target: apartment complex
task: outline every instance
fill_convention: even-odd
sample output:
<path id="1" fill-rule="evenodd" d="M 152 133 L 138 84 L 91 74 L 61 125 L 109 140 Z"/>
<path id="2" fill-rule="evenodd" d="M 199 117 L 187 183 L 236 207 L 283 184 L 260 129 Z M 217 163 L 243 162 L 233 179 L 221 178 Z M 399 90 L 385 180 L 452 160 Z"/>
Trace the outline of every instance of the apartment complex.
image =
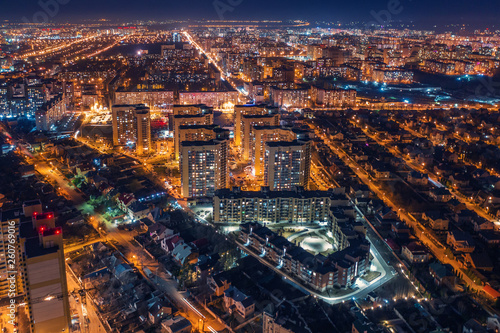
<path id="1" fill-rule="evenodd" d="M 319 106 L 326 107 L 351 107 L 356 105 L 356 101 L 357 93 L 355 89 L 346 89 L 332 88 L 334 89 L 321 88 L 313 86 L 311 89 L 311 97 L 314 102 Z"/>
<path id="2" fill-rule="evenodd" d="M 370 265 L 370 244 L 361 233 L 356 239 L 352 239 L 348 247 L 327 256 L 313 254 L 290 242 L 285 238 L 275 233 L 268 228 L 256 223 L 249 223 L 242 224 L 238 239 L 241 245 L 256 253 L 286 273 L 294 276 L 307 286 L 319 291 L 323 291 L 337 287 L 345 288 L 352 285 L 358 278 L 366 273 Z"/>
<path id="3" fill-rule="evenodd" d="M 311 159 L 311 142 L 308 140 L 294 140 L 287 142 L 282 141 L 276 142 L 266 142 L 265 146 L 264 167 L 264 184 L 272 190 L 290 190 L 297 185 L 307 189 L 310 177 Z"/>
<path id="4" fill-rule="evenodd" d="M 254 126 L 250 134 L 249 154 L 255 171 L 255 176 L 264 176 L 265 146 L 267 142 L 287 142 L 295 140 L 308 140 L 308 131 L 277 126 Z"/>
<path id="5" fill-rule="evenodd" d="M 281 107 L 289 109 L 300 109 L 310 107 L 310 91 L 309 87 L 305 86 L 295 86 L 291 88 L 287 87 L 274 86 L 270 88 L 270 97 L 272 102 L 274 106 Z"/>
<path id="6" fill-rule="evenodd" d="M 231 223 L 240 224 L 250 222 L 257 222 L 263 224 L 268 224 L 284 222 L 291 223 L 329 223 L 330 219 L 330 206 L 347 205 L 348 201 L 343 188 L 330 189 L 329 191 L 307 191 L 302 187 L 296 187 L 288 191 L 273 191 L 266 187 L 262 187 L 260 191 L 241 191 L 240 188 L 224 189 L 216 191 L 213 203 L 213 214 L 215 223 Z"/>
<path id="7" fill-rule="evenodd" d="M 9 271 L 15 271 L 19 269 L 19 260 L 16 260 L 14 268 L 10 266 L 8 261 L 9 255 L 14 254 L 18 257 L 19 250 L 17 242 L 17 236 L 19 232 L 19 227 L 20 219 L 23 217 L 22 210 L 18 209 L 12 209 L 14 210 L 0 211 L 0 224 L 1 222 L 0 236 L 0 299 L 6 299 L 12 291 L 11 284 L 8 278 L 9 276 Z M 21 295 L 23 291 L 21 280 L 16 280 L 15 290 L 14 292 L 16 296 Z M 9 238 L 11 238 L 15 239 L 15 243 L 9 242 Z"/>
<path id="8" fill-rule="evenodd" d="M 182 126 L 203 125 L 207 126 L 213 124 L 213 109 L 203 104 L 193 104 L 189 105 L 173 105 L 173 123 L 175 158 L 179 160 L 180 143 L 182 142 L 181 135 L 180 127 Z M 186 130 L 185 126 L 183 130 Z"/>
<path id="9" fill-rule="evenodd" d="M 149 107 L 154 111 L 159 110 L 171 110 L 174 102 L 174 92 L 169 90 L 128 90 L 119 88 L 115 93 L 114 100 L 115 104 L 144 104 Z"/>
<path id="10" fill-rule="evenodd" d="M 243 145 L 244 155 L 247 150 L 247 160 L 248 158 L 248 153 L 250 142 L 250 132 L 253 126 L 257 125 L 264 126 L 262 125 L 278 126 L 280 118 L 278 109 L 274 107 L 270 107 L 265 104 L 261 104 L 257 105 L 236 105 L 234 108 L 235 121 L 234 144 L 239 147 Z"/>
<path id="11" fill-rule="evenodd" d="M 229 140 L 221 138 L 219 139 L 214 139 L 206 141 L 183 141 L 180 145 L 180 161 L 181 185 L 182 195 L 189 198 L 212 197 L 218 189 L 229 188 L 228 158 Z"/>
<path id="12" fill-rule="evenodd" d="M 2 212 L 2 220 L 14 221 L 18 226 L 18 237 L 16 257 L 19 262 L 16 278 L 18 284 L 16 295 L 25 295 L 25 304 L 30 324 L 30 332 L 39 333 L 68 332 L 70 325 L 70 313 L 66 275 L 62 230 L 60 227 L 56 227 L 54 212 L 42 212 L 42 203 L 38 200 L 23 203 L 23 208 Z"/>
<path id="13" fill-rule="evenodd" d="M 43 131 L 47 131 L 59 120 L 63 118 L 66 112 L 66 100 L 64 95 L 61 94 L 54 97 L 48 101 L 43 104 L 35 113 L 35 118 L 36 126 L 37 130 Z"/>
<path id="14" fill-rule="evenodd" d="M 234 105 L 238 102 L 238 98 L 239 92 L 231 88 L 227 88 L 219 91 L 183 91 L 179 92 L 179 103 L 184 104 L 204 104 L 217 109 L 223 109 L 226 104 Z"/>
<path id="15" fill-rule="evenodd" d="M 127 145 L 131 144 L 135 145 L 137 154 L 140 155 L 151 152 L 151 126 L 150 109 L 143 104 L 137 104 L 133 105 L 113 105 L 112 110 L 113 140 L 113 145 Z"/>

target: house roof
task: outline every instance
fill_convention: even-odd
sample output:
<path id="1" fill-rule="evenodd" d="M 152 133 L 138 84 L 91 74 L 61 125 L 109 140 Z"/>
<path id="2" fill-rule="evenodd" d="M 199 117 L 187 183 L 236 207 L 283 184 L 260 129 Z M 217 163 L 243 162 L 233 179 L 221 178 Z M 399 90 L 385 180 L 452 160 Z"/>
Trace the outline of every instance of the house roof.
<path id="1" fill-rule="evenodd" d="M 192 249 L 189 245 L 185 244 L 179 244 L 174 248 L 172 252 L 172 256 L 178 261 L 181 263 L 184 263 L 188 256 L 192 253 Z"/>
<path id="2" fill-rule="evenodd" d="M 180 236 L 176 235 L 172 237 L 169 237 L 171 238 L 165 240 L 165 244 L 168 250 L 169 251 L 173 251 L 174 249 L 180 241 L 184 241 L 183 240 Z"/>
<path id="3" fill-rule="evenodd" d="M 212 278 L 214 282 L 217 286 L 217 287 L 221 287 L 225 284 L 223 283 L 230 283 L 230 282 L 227 277 L 225 273 L 226 272 L 222 272 L 218 274 L 212 276 Z"/>
<path id="4" fill-rule="evenodd" d="M 429 269 L 430 269 L 441 279 L 445 277 L 452 276 L 454 276 L 452 272 L 452 266 L 448 264 L 444 265 L 436 262 L 437 263 L 432 263 L 429 265 Z"/>
<path id="5" fill-rule="evenodd" d="M 235 287 L 231 285 L 224 293 L 226 298 L 227 297 L 228 297 L 232 299 L 236 302 L 240 302 L 243 306 L 247 307 L 253 304 L 254 302 L 252 297 L 246 295 L 239 290 Z"/>
<path id="6" fill-rule="evenodd" d="M 499 292 L 490 286 L 489 285 L 485 285 L 483 288 L 483 291 L 488 295 L 493 298 L 500 298 L 500 292 Z"/>
<path id="7" fill-rule="evenodd" d="M 173 333 L 180 332 L 191 326 L 191 325 L 190 321 L 185 318 L 181 316 L 176 316 L 163 321 L 162 322 L 162 326 L 170 328 L 170 329 Z"/>
<path id="8" fill-rule="evenodd" d="M 480 269 L 484 269 L 488 270 L 493 268 L 493 264 L 489 257 L 486 253 L 482 253 L 474 252 L 473 253 L 467 254 L 467 257 L 470 261 L 474 268 Z"/>
<path id="9" fill-rule="evenodd" d="M 414 254 L 419 253 L 428 253 L 427 249 L 421 244 L 417 242 L 412 242 L 405 246 L 410 252 Z"/>

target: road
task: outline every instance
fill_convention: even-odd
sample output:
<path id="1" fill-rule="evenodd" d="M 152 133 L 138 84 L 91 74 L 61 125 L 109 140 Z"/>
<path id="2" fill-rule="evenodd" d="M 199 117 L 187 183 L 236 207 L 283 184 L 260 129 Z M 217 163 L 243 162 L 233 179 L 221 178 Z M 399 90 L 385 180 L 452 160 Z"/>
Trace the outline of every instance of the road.
<path id="1" fill-rule="evenodd" d="M 79 292 L 82 288 L 76 277 L 69 267 L 67 267 L 66 271 L 68 287 L 71 313 L 78 315 L 80 326 L 80 333 L 105 333 L 108 331 L 104 328 L 104 324 L 99 317 L 98 312 L 91 300 L 89 298 L 88 294 L 84 297 L 80 296 Z"/>
<path id="2" fill-rule="evenodd" d="M 140 269 L 146 279 L 147 279 L 156 287 L 165 293 L 172 302 L 193 325 L 193 327 L 200 327 L 200 323 L 203 323 L 205 330 L 210 331 L 215 330 L 220 332 L 225 327 L 194 303 L 188 304 L 186 298 L 185 294 L 177 290 L 177 284 L 174 280 L 169 278 L 158 262 L 144 253 L 143 249 L 139 246 L 133 240 L 134 233 L 123 230 L 119 230 L 115 225 L 107 221 L 99 214 L 94 211 L 91 205 L 88 205 L 83 197 L 59 172 L 51 171 L 57 167 L 55 161 L 52 162 L 54 166 L 52 167 L 49 162 L 39 160 L 36 164 L 36 170 L 53 181 L 55 181 L 62 191 L 65 191 L 78 208 L 91 215 L 91 221 L 95 229 L 100 233 L 100 239 L 114 241 L 127 250 L 126 259 Z M 145 276 L 143 272 L 144 267 L 156 274 L 151 278 Z M 108 232 L 99 229 L 99 223 L 104 223 Z M 74 250 L 84 245 L 80 244 L 68 248 Z"/>
<path id="3" fill-rule="evenodd" d="M 360 179 L 363 183 L 369 186 L 371 191 L 373 191 L 377 196 L 383 200 L 385 204 L 398 213 L 399 218 L 410 226 L 414 231 L 416 237 L 419 238 L 422 243 L 427 246 L 434 256 L 444 264 L 448 263 L 452 265 L 456 272 L 460 272 L 462 268 L 462 264 L 456 260 L 448 257 L 445 253 L 446 247 L 440 244 L 423 225 L 412 216 L 391 201 L 385 194 L 369 177 L 366 171 L 340 147 L 337 147 L 331 144 L 327 144 L 333 152 L 343 160 Z M 463 279 L 470 288 L 477 291 L 482 291 L 482 286 L 478 285 L 467 276 L 464 274 Z"/>
<path id="4" fill-rule="evenodd" d="M 495 220 L 482 208 L 477 205 L 472 203 L 463 196 L 451 190 L 451 193 L 457 200 L 466 205 L 467 209 L 474 211 L 477 214 L 482 217 L 489 221 L 494 222 Z M 438 181 L 439 177 L 432 172 L 413 162 L 404 156 L 400 155 L 395 151 L 389 147 L 385 147 L 394 155 L 399 157 L 405 160 L 406 164 L 411 168 L 422 173 L 427 173 L 431 181 L 438 184 L 443 185 Z M 424 137 L 401 123 L 398 123 L 401 127 L 417 137 Z M 472 165 L 476 167 L 479 166 L 464 162 L 466 161 L 461 161 L 467 165 Z M 370 134 L 364 132 L 368 135 Z"/>
<path id="5" fill-rule="evenodd" d="M 257 259 L 260 262 L 280 275 L 284 277 L 304 291 L 330 304 L 335 304 L 355 298 L 364 298 L 371 292 L 390 280 L 397 274 L 384 260 L 374 245 L 371 247 L 370 252 L 374 258 L 372 263 L 382 274 L 371 282 L 363 282 L 359 289 L 345 295 L 334 297 L 325 296 L 310 288 L 305 286 L 303 282 L 292 277 L 282 270 L 278 268 L 248 248 L 244 244 L 237 242 L 237 244 L 241 250 Z"/>

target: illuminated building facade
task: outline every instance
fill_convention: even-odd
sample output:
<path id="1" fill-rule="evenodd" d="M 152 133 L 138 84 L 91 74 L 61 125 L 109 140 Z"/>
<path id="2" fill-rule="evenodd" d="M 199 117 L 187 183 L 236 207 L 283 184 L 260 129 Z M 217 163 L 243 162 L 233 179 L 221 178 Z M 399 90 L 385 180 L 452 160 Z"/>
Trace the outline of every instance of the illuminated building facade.
<path id="1" fill-rule="evenodd" d="M 287 142 L 300 139 L 308 139 L 308 133 L 301 130 L 294 129 L 277 126 L 253 126 L 250 136 L 249 144 L 248 146 L 250 158 L 254 167 L 255 172 L 255 176 L 264 176 L 265 151 L 266 142 Z"/>
<path id="2" fill-rule="evenodd" d="M 48 131 L 52 126 L 55 122 L 63 118 L 66 113 L 66 103 L 65 96 L 61 94 L 53 98 L 42 105 L 35 113 L 36 129 L 42 131 Z"/>
<path id="3" fill-rule="evenodd" d="M 287 222 L 285 223 L 328 223 L 330 208 L 340 196 L 345 201 L 345 196 L 342 189 L 334 189 L 327 191 L 307 191 L 301 187 L 296 187 L 287 191 L 273 191 L 266 187 L 261 187 L 261 191 L 242 191 L 238 188 L 217 190 L 214 197 L 213 209 L 214 222 L 219 223 L 229 223 L 240 224 L 250 222 L 257 222 L 263 224 Z"/>
<path id="4" fill-rule="evenodd" d="M 297 185 L 307 189 L 310 177 L 311 159 L 311 142 L 308 140 L 295 140 L 288 142 L 266 142 L 265 148 L 264 171 L 264 182 L 266 186 L 269 186 L 272 191 L 290 190 Z"/>
<path id="5" fill-rule="evenodd" d="M 139 155 L 145 154 L 151 151 L 151 126 L 150 109 L 141 103 L 136 105 L 113 105 L 112 110 L 113 138 L 113 144 L 116 146 L 120 145 L 135 144 L 136 148 L 136 153 Z"/>
<path id="6" fill-rule="evenodd" d="M 270 90 L 270 94 L 271 100 L 274 106 L 287 108 L 294 109 L 298 109 L 305 108 L 310 106 L 310 89 L 307 87 L 295 87 L 289 88 L 273 86 Z"/>
<path id="7" fill-rule="evenodd" d="M 173 121 L 174 143 L 175 158 L 179 159 L 180 146 L 181 140 L 181 135 L 180 126 L 203 125 L 207 126 L 213 124 L 213 109 L 203 104 L 193 104 L 191 105 L 173 105 Z"/>
<path id="8" fill-rule="evenodd" d="M 311 90 L 311 97 L 314 102 L 318 105 L 324 107 L 351 107 L 356 105 L 356 101 L 357 93 L 355 89 L 340 89 L 336 88 L 330 89 L 314 87 L 314 85 Z"/>
<path id="9" fill-rule="evenodd" d="M 161 110 L 171 110 L 174 102 L 174 92 L 165 90 L 149 90 L 143 91 L 123 90 L 119 90 L 115 92 L 115 104 L 144 104 L 149 107 L 152 111 Z"/>
<path id="10" fill-rule="evenodd" d="M 229 143 L 229 139 L 218 139 L 206 141 L 181 141 L 180 152 L 181 192 L 183 196 L 188 198 L 213 197 L 216 190 L 229 187 L 228 153 Z"/>
<path id="11" fill-rule="evenodd" d="M 234 142 L 235 145 L 243 148 L 243 156 L 245 159 L 249 159 L 250 153 L 250 136 L 253 126 L 262 126 L 266 125 L 271 126 L 278 126 L 280 118 L 278 108 L 268 106 L 264 104 L 260 104 L 258 105 L 236 105 L 234 108 L 235 121 Z"/>

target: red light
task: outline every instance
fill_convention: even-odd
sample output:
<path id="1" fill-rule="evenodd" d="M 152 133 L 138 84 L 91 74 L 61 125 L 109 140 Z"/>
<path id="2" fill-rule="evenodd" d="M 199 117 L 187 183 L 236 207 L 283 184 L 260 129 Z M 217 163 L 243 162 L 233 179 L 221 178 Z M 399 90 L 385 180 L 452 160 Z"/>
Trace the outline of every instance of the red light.
<path id="1" fill-rule="evenodd" d="M 38 213 L 35 211 L 33 214 L 33 216 L 36 216 Z"/>
<path id="2" fill-rule="evenodd" d="M 43 232 L 45 229 L 45 228 L 43 225 L 42 228 L 41 226 L 39 230 L 41 231 L 39 232 Z"/>
<path id="3" fill-rule="evenodd" d="M 60 234 L 61 230 L 60 232 L 60 229 L 56 229 L 55 234 Z"/>
<path id="4" fill-rule="evenodd" d="M 52 214 L 48 214 L 48 216 L 47 216 L 49 219 L 52 218 Z"/>

